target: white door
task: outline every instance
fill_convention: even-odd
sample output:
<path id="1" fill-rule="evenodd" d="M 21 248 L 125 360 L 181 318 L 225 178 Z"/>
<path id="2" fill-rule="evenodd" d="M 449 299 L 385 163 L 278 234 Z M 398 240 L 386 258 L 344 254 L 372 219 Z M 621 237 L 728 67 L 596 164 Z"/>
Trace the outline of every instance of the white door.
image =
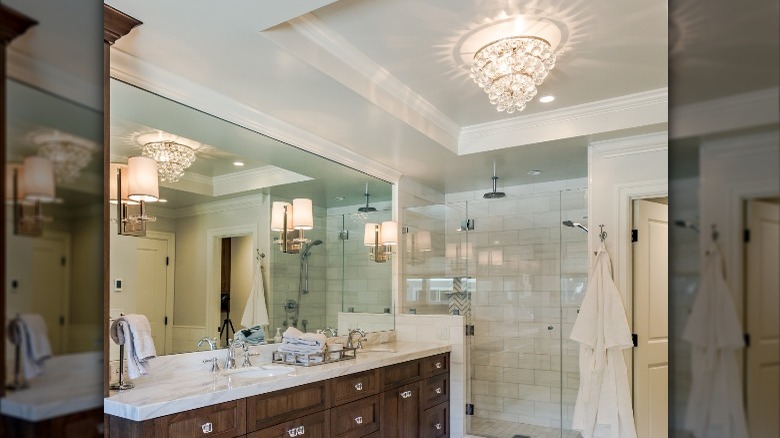
<path id="1" fill-rule="evenodd" d="M 750 337 L 750 344 L 746 351 L 746 410 L 750 437 L 765 437 L 776 436 L 780 428 L 780 378 L 780 283 L 778 279 L 779 253 L 778 244 L 780 240 L 779 223 L 780 208 L 777 203 L 750 201 L 748 205 L 748 225 L 750 232 L 750 240 L 747 244 L 746 277 L 746 315 L 745 320 L 746 330 Z"/>
<path id="2" fill-rule="evenodd" d="M 168 267 L 165 260 L 168 255 L 168 241 L 149 238 L 139 238 L 136 249 L 136 309 L 137 313 L 145 315 L 149 319 L 157 356 L 172 353 L 166 347 L 166 338 L 170 337 L 168 321 L 167 304 Z"/>
<path id="3" fill-rule="evenodd" d="M 48 337 L 54 354 L 61 354 L 66 351 L 68 307 L 69 285 L 69 236 L 54 233 L 46 233 L 33 241 L 30 267 L 33 271 L 30 277 L 31 305 L 30 312 L 40 314 L 46 323 Z"/>
<path id="4" fill-rule="evenodd" d="M 634 201 L 633 228 L 637 230 L 637 240 L 633 245 L 633 330 L 637 337 L 637 347 L 633 349 L 633 407 L 638 438 L 662 438 L 668 436 L 668 272 L 668 205 L 642 200 Z"/>

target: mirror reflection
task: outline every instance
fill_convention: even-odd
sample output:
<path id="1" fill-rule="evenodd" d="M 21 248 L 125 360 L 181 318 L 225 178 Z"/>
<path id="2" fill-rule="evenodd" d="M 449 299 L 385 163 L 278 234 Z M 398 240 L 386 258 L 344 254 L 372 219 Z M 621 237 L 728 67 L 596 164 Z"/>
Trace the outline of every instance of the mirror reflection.
<path id="1" fill-rule="evenodd" d="M 114 79 L 111 83 L 111 167 L 112 193 L 110 247 L 110 318 L 137 313 L 149 318 L 157 356 L 210 348 L 203 338 L 216 339 L 219 347 L 237 334 L 270 340 L 291 325 L 308 332 L 330 328 L 341 331 L 359 326 L 365 330 L 393 329 L 391 282 L 392 264 L 384 252 L 396 250 L 391 233 L 397 226 L 382 223 L 392 221 L 392 185 L 339 164 Z M 145 179 L 143 169 L 155 167 L 157 178 Z M 118 359 L 118 347 L 112 343 L 111 359 Z M 260 325 L 260 332 L 241 332 Z M 366 231 L 367 223 L 373 232 L 370 240 Z"/>
<path id="2" fill-rule="evenodd" d="M 91 109 L 12 80 L 7 80 L 7 135 L 5 197 L 6 268 L 7 275 L 5 325 L 9 334 L 6 338 L 6 375 L 11 384 L 31 384 L 43 374 L 52 357 L 102 350 L 102 326 L 100 320 L 103 290 L 102 272 L 93 267 L 102 265 L 103 237 L 98 230 L 102 230 L 102 114 Z M 16 373 L 15 359 L 20 355 L 21 373 Z M 29 339 L 29 344 L 19 345 L 19 340 Z"/>

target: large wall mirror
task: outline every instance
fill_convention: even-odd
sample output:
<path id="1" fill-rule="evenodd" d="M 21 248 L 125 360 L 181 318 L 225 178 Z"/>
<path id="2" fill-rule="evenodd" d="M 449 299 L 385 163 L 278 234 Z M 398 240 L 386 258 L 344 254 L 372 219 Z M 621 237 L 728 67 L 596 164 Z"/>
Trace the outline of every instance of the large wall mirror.
<path id="1" fill-rule="evenodd" d="M 111 145 L 112 178 L 133 156 L 154 155 L 160 176 L 158 183 L 159 201 L 136 205 L 111 205 L 109 305 L 111 319 L 130 312 L 147 315 L 158 355 L 196 351 L 201 337 L 219 338 L 221 347 L 237 331 L 265 321 L 265 316 L 246 312 L 250 301 L 263 296 L 267 305 L 267 337 L 291 325 L 308 332 L 329 328 L 344 330 L 357 327 L 367 330 L 393 329 L 392 262 L 373 259 L 364 239 L 366 224 L 392 220 L 392 184 L 117 80 L 111 80 Z M 302 233 L 288 233 L 289 241 L 275 227 L 273 209 L 276 202 L 292 203 L 297 199 L 311 199 L 312 220 Z M 192 152 L 195 160 L 178 175 L 171 167 Z M 305 201 L 291 211 L 293 218 L 308 208 Z M 125 198 L 124 191 L 114 188 L 110 198 Z M 120 170 L 120 185 L 134 177 Z M 112 343 L 112 359 L 118 359 L 118 347 Z"/>
<path id="2" fill-rule="evenodd" d="M 102 113 L 13 80 L 7 80 L 7 132 L 5 197 L 6 219 L 6 302 L 5 327 L 17 316 L 36 315 L 41 317 L 53 356 L 102 350 L 102 324 L 100 319 L 103 289 L 102 273 L 93 267 L 102 265 L 103 241 L 101 231 L 103 186 L 102 159 Z M 16 350 L 6 337 L 6 354 L 7 374 L 13 373 Z"/>

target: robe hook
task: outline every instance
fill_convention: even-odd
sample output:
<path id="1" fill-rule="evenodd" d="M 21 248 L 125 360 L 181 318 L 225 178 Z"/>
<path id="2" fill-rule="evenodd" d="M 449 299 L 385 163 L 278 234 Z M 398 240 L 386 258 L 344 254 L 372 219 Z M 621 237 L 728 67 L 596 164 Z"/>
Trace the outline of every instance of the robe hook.
<path id="1" fill-rule="evenodd" d="M 601 242 L 604 242 L 607 237 L 607 232 L 603 231 L 604 225 L 602 224 L 599 225 L 600 229 L 600 232 L 598 236 L 599 236 Z"/>
<path id="2" fill-rule="evenodd" d="M 711 227 L 712 231 L 711 233 L 711 237 L 713 242 L 716 242 L 719 236 L 719 233 L 715 224 L 712 224 Z"/>

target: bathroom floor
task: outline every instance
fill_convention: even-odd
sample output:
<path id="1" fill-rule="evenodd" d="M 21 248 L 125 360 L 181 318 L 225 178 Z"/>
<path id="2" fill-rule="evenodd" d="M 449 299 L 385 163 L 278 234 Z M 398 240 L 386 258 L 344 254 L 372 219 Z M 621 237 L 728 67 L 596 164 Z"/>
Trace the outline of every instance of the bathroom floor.
<path id="1" fill-rule="evenodd" d="M 533 438 L 581 438 L 581 434 L 576 431 L 561 430 L 556 428 L 495 420 L 477 417 L 471 418 L 471 428 L 470 435 L 488 438 L 513 438 L 518 435 Z"/>

